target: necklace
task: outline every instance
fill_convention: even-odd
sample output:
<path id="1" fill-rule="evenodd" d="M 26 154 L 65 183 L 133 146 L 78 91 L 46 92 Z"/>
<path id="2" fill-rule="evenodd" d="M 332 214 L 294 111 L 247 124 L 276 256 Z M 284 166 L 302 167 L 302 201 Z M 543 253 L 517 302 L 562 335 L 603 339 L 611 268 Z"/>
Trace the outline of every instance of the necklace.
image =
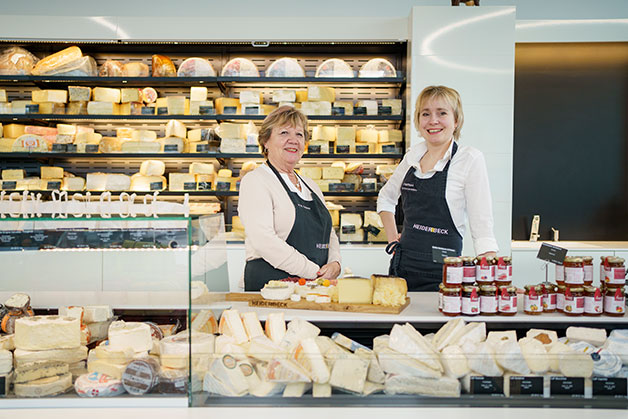
<path id="1" fill-rule="evenodd" d="M 289 174 L 288 172 L 288 177 L 291 181 L 297 188 L 300 192 L 301 190 L 301 185 L 300 181 L 298 177 L 294 172 L 290 172 Z"/>

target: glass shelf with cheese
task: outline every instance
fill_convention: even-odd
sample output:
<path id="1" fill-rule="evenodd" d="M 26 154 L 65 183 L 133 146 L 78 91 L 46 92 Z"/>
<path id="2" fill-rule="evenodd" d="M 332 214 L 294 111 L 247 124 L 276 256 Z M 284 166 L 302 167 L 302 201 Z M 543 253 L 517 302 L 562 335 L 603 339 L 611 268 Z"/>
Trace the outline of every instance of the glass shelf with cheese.
<path id="1" fill-rule="evenodd" d="M 162 121 L 173 120 L 208 121 L 219 121 L 240 120 L 261 121 L 265 119 L 266 115 L 237 115 L 227 114 L 205 115 L 172 115 L 168 114 L 160 115 L 81 115 L 59 114 L 35 114 L 0 114 L 0 121 L 61 121 L 84 120 L 96 120 L 100 121 L 115 120 L 127 120 L 132 121 L 141 120 L 155 120 Z M 324 121 L 345 121 L 368 122 L 403 121 L 404 115 L 344 115 L 340 116 L 322 115 L 310 115 L 307 120 Z"/>
<path id="2" fill-rule="evenodd" d="M 88 152 L 83 153 L 67 152 L 53 152 L 0 152 L 2 158 L 18 159 L 23 158 L 56 158 L 61 159 L 84 158 L 104 159 L 127 158 L 158 159 L 206 159 L 210 158 L 223 159 L 262 158 L 262 154 L 256 153 L 220 153 L 208 152 L 186 153 L 165 152 L 163 153 L 110 153 Z M 382 159 L 386 160 L 393 159 L 401 159 L 404 155 L 396 153 L 374 154 L 335 154 L 303 154 L 302 159 L 324 160 L 329 159 L 333 160 L 342 159 Z"/>

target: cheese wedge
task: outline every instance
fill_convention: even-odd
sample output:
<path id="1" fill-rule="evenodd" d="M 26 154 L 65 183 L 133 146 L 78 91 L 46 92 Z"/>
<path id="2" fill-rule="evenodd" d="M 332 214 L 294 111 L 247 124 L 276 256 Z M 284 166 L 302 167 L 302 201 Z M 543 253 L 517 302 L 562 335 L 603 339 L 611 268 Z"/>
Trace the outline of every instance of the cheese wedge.
<path id="1" fill-rule="evenodd" d="M 389 347 L 394 350 L 403 353 L 435 370 L 442 371 L 442 367 L 439 360 L 439 355 L 430 343 L 410 324 L 408 323 L 402 326 L 398 324 L 394 325 L 390 334 Z"/>
<path id="2" fill-rule="evenodd" d="M 257 316 L 257 312 L 246 312 L 241 314 L 242 321 L 248 338 L 248 340 L 261 336 L 265 336 L 260 322 Z"/>
<path id="3" fill-rule="evenodd" d="M 466 355 L 460 347 L 456 345 L 452 345 L 442 348 L 440 360 L 443 366 L 444 372 L 446 376 L 456 379 L 458 379 L 470 373 L 470 369 L 468 363 Z"/>
<path id="4" fill-rule="evenodd" d="M 271 339 L 274 343 L 279 344 L 283 339 L 286 333 L 286 326 L 283 312 L 276 312 L 274 313 L 269 313 L 266 320 L 265 325 L 265 332 L 267 337 Z"/>

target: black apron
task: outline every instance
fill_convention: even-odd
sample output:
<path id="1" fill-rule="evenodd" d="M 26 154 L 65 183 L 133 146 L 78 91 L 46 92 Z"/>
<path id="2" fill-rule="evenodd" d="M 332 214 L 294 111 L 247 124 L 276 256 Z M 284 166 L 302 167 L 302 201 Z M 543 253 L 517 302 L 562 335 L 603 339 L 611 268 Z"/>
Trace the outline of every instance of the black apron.
<path id="1" fill-rule="evenodd" d="M 331 217 L 325 205 L 309 186 L 301 179 L 301 184 L 308 188 L 313 196 L 311 201 L 304 200 L 296 193 L 290 190 L 277 170 L 267 160 L 267 164 L 275 174 L 286 191 L 295 208 L 295 219 L 294 224 L 286 240 L 288 244 L 319 266 L 326 264 L 328 259 L 329 242 L 332 225 Z M 245 291 L 259 291 L 270 280 L 276 280 L 293 276 L 286 272 L 275 268 L 262 258 L 246 261 L 244 275 Z"/>
<path id="2" fill-rule="evenodd" d="M 401 187 L 401 195 L 404 220 L 402 233 L 399 244 L 395 249 L 395 253 L 391 259 L 390 274 L 399 276 L 406 279 L 409 291 L 438 291 L 438 286 L 442 279 L 442 264 L 433 262 L 432 246 L 456 250 L 456 254 L 460 255 L 462 251 L 462 238 L 453 221 L 446 199 L 446 186 L 449 167 L 458 147 L 454 141 L 451 157 L 442 171 L 434 174 L 431 178 L 423 179 L 414 176 L 415 168 L 411 167 L 406 174 Z"/>

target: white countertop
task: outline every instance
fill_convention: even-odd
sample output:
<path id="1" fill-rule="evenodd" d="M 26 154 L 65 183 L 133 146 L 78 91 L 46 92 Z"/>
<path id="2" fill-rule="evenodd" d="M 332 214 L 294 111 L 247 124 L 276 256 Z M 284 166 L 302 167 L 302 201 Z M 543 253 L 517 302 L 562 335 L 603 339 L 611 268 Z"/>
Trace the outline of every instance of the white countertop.
<path id="1" fill-rule="evenodd" d="M 542 243 L 546 243 L 571 250 L 593 250 L 616 249 L 623 250 L 628 249 L 628 241 L 539 241 L 535 242 L 525 241 L 512 241 L 511 246 L 512 250 L 538 250 Z"/>

